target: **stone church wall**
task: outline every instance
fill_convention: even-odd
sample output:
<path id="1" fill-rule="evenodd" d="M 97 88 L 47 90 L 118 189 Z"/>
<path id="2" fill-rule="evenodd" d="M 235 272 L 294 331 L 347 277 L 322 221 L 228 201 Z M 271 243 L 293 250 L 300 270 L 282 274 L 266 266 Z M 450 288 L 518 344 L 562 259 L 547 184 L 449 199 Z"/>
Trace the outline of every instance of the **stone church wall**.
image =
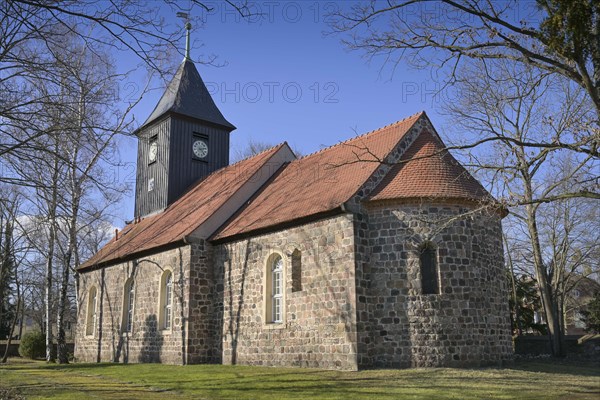
<path id="1" fill-rule="evenodd" d="M 110 361 L 131 363 L 144 362 L 158 362 L 170 364 L 181 364 L 185 362 L 188 331 L 187 324 L 181 324 L 187 315 L 187 301 L 190 292 L 182 283 L 189 281 L 189 273 L 191 246 L 187 245 L 181 247 L 127 262 L 80 274 L 79 309 L 75 350 L 76 360 L 82 362 Z M 165 268 L 172 271 L 174 284 L 172 329 L 164 330 L 159 327 L 159 318 L 160 280 Z M 128 333 L 121 332 L 123 317 L 125 283 L 129 277 L 134 280 L 134 306 L 132 331 Z M 93 335 L 86 335 L 86 318 L 89 292 L 93 285 L 97 291 L 97 325 Z M 198 252 L 202 245 L 196 244 L 194 251 Z"/>
<path id="2" fill-rule="evenodd" d="M 363 275 L 358 284 L 362 286 L 358 291 L 359 367 L 462 367 L 498 364 L 513 357 L 507 297 L 507 284 L 503 267 L 503 255 L 500 218 L 496 213 L 474 212 L 468 207 L 440 204 L 406 205 L 389 203 L 369 206 L 361 227 L 369 229 L 357 233 L 357 241 L 366 236 L 369 247 L 363 246 L 369 253 L 360 269 Z M 436 248 L 441 294 L 422 294 L 419 255 L 419 246 L 428 240 Z"/>
<path id="3" fill-rule="evenodd" d="M 223 364 L 232 364 L 279 366 L 299 366 L 320 368 L 357 370 L 355 315 L 354 236 L 352 215 L 341 215 L 281 231 L 231 243 L 219 245 L 215 249 L 215 275 L 224 279 L 216 285 L 222 290 L 218 296 L 217 305 L 220 315 L 217 319 L 223 321 Z M 265 273 L 269 258 L 274 253 L 280 254 L 284 259 L 285 291 L 284 323 L 279 324 L 265 323 Z M 301 282 L 294 282 L 292 278 L 292 252 L 297 249 L 301 254 Z"/>
<path id="4" fill-rule="evenodd" d="M 223 322 L 214 305 L 217 292 L 217 284 L 220 280 L 215 277 L 213 263 L 213 246 L 204 240 L 200 240 L 191 244 L 191 265 L 189 278 L 186 282 L 189 286 L 189 313 L 187 334 L 188 340 L 188 356 L 187 363 L 191 364 L 204 363 L 221 363 L 221 356 L 222 340 L 221 335 Z"/>

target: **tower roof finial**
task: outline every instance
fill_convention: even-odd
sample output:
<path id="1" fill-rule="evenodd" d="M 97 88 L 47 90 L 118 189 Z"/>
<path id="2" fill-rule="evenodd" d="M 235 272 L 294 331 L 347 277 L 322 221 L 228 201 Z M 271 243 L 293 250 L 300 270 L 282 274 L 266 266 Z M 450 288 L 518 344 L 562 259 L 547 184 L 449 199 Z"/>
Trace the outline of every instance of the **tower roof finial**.
<path id="1" fill-rule="evenodd" d="M 190 60 L 191 59 L 190 56 L 190 33 L 192 26 L 190 22 L 188 21 L 185 26 L 187 32 L 186 33 L 186 43 L 185 58 L 186 60 Z"/>
<path id="2" fill-rule="evenodd" d="M 177 17 L 185 19 L 186 23 L 185 25 L 186 33 L 186 44 L 184 61 L 189 60 L 191 60 L 190 55 L 190 45 L 191 47 L 190 38 L 190 32 L 192 28 L 192 26 L 190 22 L 189 21 L 189 14 L 182 12 L 177 12 Z"/>

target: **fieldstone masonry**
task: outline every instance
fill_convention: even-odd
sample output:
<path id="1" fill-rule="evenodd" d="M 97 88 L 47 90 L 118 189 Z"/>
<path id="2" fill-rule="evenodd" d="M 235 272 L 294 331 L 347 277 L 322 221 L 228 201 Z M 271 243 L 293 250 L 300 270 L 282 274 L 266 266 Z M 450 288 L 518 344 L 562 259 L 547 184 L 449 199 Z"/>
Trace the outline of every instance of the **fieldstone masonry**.
<path id="1" fill-rule="evenodd" d="M 353 370 L 357 369 L 355 307 L 356 301 L 355 296 L 353 218 L 350 213 L 278 232 L 220 246 L 215 251 L 216 274 L 222 278 L 223 295 L 219 300 L 219 306 L 223 311 L 223 364 L 233 364 L 298 366 Z M 284 259 L 285 293 L 285 309 L 284 322 L 280 324 L 268 323 L 265 319 L 264 278 L 268 257 L 274 253 L 280 254 Z M 301 254 L 301 291 L 292 292 L 292 253 L 298 249 Z"/>
<path id="2" fill-rule="evenodd" d="M 376 367 L 397 367 L 478 366 L 501 363 L 511 358 L 512 353 L 502 256 L 499 215 L 462 206 L 447 204 L 384 204 L 366 204 L 366 213 L 359 218 L 349 213 L 273 233 L 216 246 L 201 241 L 135 260 L 82 274 L 76 356 L 78 361 L 157 362 L 176 364 L 197 363 L 218 363 L 275 366 L 297 366 L 352 370 Z M 265 319 L 264 277 L 268 257 L 274 253 L 282 255 L 285 267 L 285 317 L 283 324 L 269 324 Z M 421 295 L 418 245 L 426 241 L 433 243 L 438 255 L 440 294 Z M 166 268 L 174 273 L 173 328 L 164 331 L 158 327 L 160 278 Z M 129 277 L 135 280 L 135 307 L 132 333 L 122 333 L 124 284 Z M 85 336 L 87 294 L 92 285 L 98 289 L 98 328 L 93 336 Z M 292 254 L 300 251 L 301 291 L 292 291 Z M 355 257 L 357 245 L 361 250 L 360 257 Z"/>
<path id="3" fill-rule="evenodd" d="M 462 206 L 430 203 L 425 205 L 389 203 L 369 205 L 367 215 L 368 220 L 366 233 L 369 245 L 369 265 L 364 267 L 367 276 L 361 282 L 363 295 L 358 297 L 359 367 L 401 367 L 478 366 L 501 363 L 510 359 L 512 352 L 505 275 L 503 271 L 501 228 L 498 214 Z M 437 250 L 440 293 L 423 295 L 421 289 L 419 246 L 426 242 L 432 243 Z"/>
<path id="4" fill-rule="evenodd" d="M 75 356 L 77 361 L 90 362 L 110 361 L 131 363 L 142 362 L 159 362 L 171 364 L 185 363 L 187 358 L 188 314 L 188 301 L 190 289 L 195 290 L 193 286 L 184 285 L 190 280 L 190 246 L 188 245 L 138 259 L 81 274 L 80 281 L 77 333 L 75 343 Z M 171 329 L 166 330 L 159 328 L 159 301 L 160 281 L 165 269 L 172 271 L 174 284 L 173 303 L 173 321 Z M 134 282 L 134 306 L 132 332 L 122 332 L 125 282 L 131 277 Z M 96 328 L 93 335 L 86 335 L 86 321 L 88 298 L 91 286 L 97 289 Z"/>

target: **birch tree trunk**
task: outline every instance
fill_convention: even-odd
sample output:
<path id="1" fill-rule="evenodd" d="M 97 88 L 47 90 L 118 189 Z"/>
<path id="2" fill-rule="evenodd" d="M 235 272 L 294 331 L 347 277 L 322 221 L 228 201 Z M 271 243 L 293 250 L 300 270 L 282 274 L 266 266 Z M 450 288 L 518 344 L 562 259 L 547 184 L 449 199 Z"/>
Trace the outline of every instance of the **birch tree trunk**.
<path id="1" fill-rule="evenodd" d="M 58 202 L 59 166 L 59 145 L 58 138 L 54 138 L 54 146 L 53 163 L 52 180 L 50 188 L 50 194 L 48 204 L 48 223 L 49 227 L 47 259 L 46 263 L 45 294 L 45 302 L 46 340 L 46 360 L 52 363 L 55 359 L 54 355 L 52 325 L 53 318 L 52 313 L 52 302 L 53 298 L 52 294 L 53 288 L 53 262 L 55 251 L 57 231 L 57 222 L 56 218 Z"/>

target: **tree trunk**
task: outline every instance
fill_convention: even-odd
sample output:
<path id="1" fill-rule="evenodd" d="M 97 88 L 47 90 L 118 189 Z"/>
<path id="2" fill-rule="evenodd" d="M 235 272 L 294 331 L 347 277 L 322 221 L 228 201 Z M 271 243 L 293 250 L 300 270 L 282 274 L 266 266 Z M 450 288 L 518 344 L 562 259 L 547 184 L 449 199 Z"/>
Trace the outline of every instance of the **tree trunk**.
<path id="1" fill-rule="evenodd" d="M 52 325 L 53 318 L 52 315 L 52 295 L 53 273 L 53 263 L 56 241 L 57 225 L 56 216 L 58 201 L 59 167 L 59 145 L 58 138 L 54 138 L 53 168 L 52 174 L 51 191 L 48 206 L 49 234 L 47 261 L 46 266 L 45 299 L 46 343 L 46 360 L 52 363 L 55 359 L 53 344 Z"/>
<path id="2" fill-rule="evenodd" d="M 518 303 L 517 291 L 517 287 L 515 279 L 514 269 L 514 265 L 512 259 L 511 253 L 509 248 L 507 252 L 507 257 L 509 265 L 509 270 L 511 279 L 512 293 L 514 309 L 514 313 L 515 325 L 517 329 L 517 335 L 522 335 L 522 328 L 520 318 L 520 307 Z M 507 246 L 508 242 L 503 234 L 505 246 Z"/>
<path id="3" fill-rule="evenodd" d="M 538 288 L 544 309 L 551 344 L 552 354 L 556 357 L 565 357 L 564 336 L 560 328 L 560 317 L 558 313 L 557 302 L 553 297 L 550 288 L 550 280 L 543 262 L 536 216 L 536 206 L 530 204 L 526 208 L 528 215 L 527 221 L 528 229 L 531 239 L 534 260 L 534 264 L 538 282 Z M 528 185 L 527 191 L 530 192 L 530 186 Z"/>
<path id="4" fill-rule="evenodd" d="M 24 289 L 20 294 L 20 295 L 23 300 L 23 304 L 19 312 L 20 313 L 19 324 L 19 330 L 18 337 L 20 341 L 22 338 L 24 321 L 25 319 L 25 298 Z"/>
<path id="5" fill-rule="evenodd" d="M 514 273 L 511 266 L 511 279 L 512 293 L 514 309 L 514 314 L 515 324 L 517 332 L 518 337 L 522 335 L 522 328 L 520 318 L 520 306 L 518 302 L 516 282 L 515 281 Z"/>
<path id="6" fill-rule="evenodd" d="M 49 246 L 49 252 L 46 265 L 45 298 L 45 317 L 46 325 L 45 323 L 46 335 L 46 360 L 50 362 L 54 361 L 53 352 L 52 318 L 52 309 L 51 305 L 52 297 L 52 268 L 53 244 Z M 53 234 L 50 233 L 51 241 L 53 243 Z M 54 230 L 51 227 L 51 233 Z"/>
<path id="7" fill-rule="evenodd" d="M 4 210 L 0 210 L 3 213 L 0 213 L 0 252 L 1 250 L 0 259 L 0 327 L 3 326 L 4 322 L 3 308 L 4 304 L 4 289 L 3 285 L 8 277 L 8 273 L 6 270 L 9 264 L 5 258 L 4 237 Z M 4 208 L 4 204 L 2 204 L 2 208 Z"/>
<path id="8" fill-rule="evenodd" d="M 71 256 L 69 251 L 67 251 L 64 262 L 61 286 L 59 295 L 57 319 L 57 357 L 58 363 L 63 364 L 68 363 L 68 358 L 65 335 L 64 320 L 67 303 L 67 297 Z"/>
<path id="9" fill-rule="evenodd" d="M 17 302 L 16 311 L 10 328 L 8 337 L 6 343 L 5 351 L 0 363 L 6 363 L 7 361 L 9 351 L 17 321 L 19 318 L 20 311 L 23 306 L 22 298 L 19 283 L 17 278 L 16 282 L 17 298 Z"/>

